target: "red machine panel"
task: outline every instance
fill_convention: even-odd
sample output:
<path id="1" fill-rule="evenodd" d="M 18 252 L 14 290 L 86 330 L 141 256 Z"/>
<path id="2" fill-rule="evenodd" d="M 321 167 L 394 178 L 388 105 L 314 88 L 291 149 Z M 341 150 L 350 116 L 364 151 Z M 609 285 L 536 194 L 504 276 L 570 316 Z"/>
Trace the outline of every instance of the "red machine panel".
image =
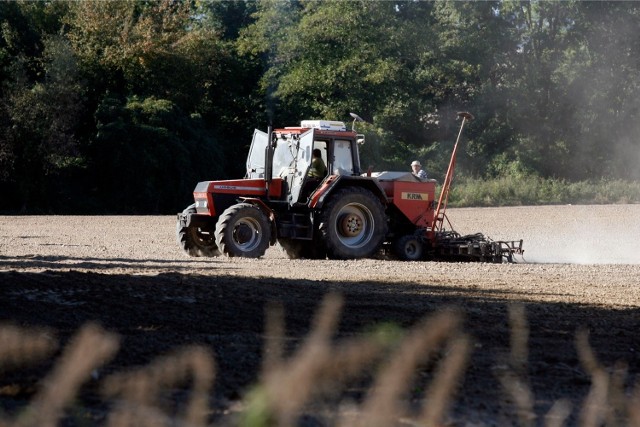
<path id="1" fill-rule="evenodd" d="M 412 223 L 419 227 L 429 227 L 433 224 L 434 212 L 436 181 L 431 179 L 420 183 L 414 179 L 410 181 L 401 178 L 394 180 L 379 180 L 380 183 L 391 203 L 395 205 Z"/>
<path id="2" fill-rule="evenodd" d="M 257 197 L 264 196 L 266 192 L 266 184 L 264 179 L 240 179 L 238 180 L 210 181 L 207 189 L 209 193 L 224 194 L 231 194 L 245 196 L 253 196 Z M 281 196 L 282 188 L 282 178 L 274 178 L 271 182 L 269 188 L 269 197 L 279 198 Z"/>

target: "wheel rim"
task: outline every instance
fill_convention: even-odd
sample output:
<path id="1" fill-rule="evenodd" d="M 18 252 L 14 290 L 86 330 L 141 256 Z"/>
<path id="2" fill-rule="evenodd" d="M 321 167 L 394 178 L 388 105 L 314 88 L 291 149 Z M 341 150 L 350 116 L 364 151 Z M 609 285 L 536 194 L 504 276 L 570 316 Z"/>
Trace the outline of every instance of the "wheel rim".
<path id="1" fill-rule="evenodd" d="M 341 243 L 347 247 L 356 248 L 364 246 L 371 240 L 374 228 L 374 219 L 370 210 L 366 206 L 356 203 L 346 205 L 340 209 L 337 216 L 336 227 L 337 236 Z"/>
<path id="2" fill-rule="evenodd" d="M 213 233 L 208 232 L 204 231 L 200 228 L 194 228 L 190 229 L 192 237 L 196 244 L 205 247 L 210 247 L 215 245 L 215 239 Z"/>
<path id="3" fill-rule="evenodd" d="M 404 250 L 407 257 L 414 257 L 418 251 L 417 245 L 415 241 L 410 241 L 406 242 Z"/>
<path id="4" fill-rule="evenodd" d="M 252 218 L 242 218 L 234 225 L 232 233 L 232 238 L 235 245 L 243 251 L 250 251 L 258 247 L 261 240 L 262 228 L 259 222 Z"/>

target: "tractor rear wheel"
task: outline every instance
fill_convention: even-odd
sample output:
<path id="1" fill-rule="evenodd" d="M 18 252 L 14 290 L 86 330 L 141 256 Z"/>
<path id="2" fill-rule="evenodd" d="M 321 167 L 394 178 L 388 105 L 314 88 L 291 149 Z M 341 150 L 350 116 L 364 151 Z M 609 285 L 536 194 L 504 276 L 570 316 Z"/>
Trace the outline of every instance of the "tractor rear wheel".
<path id="1" fill-rule="evenodd" d="M 263 256 L 270 243 L 271 229 L 271 225 L 269 220 L 263 212 L 257 207 L 248 203 L 239 203 L 228 208 L 224 211 L 216 225 L 215 236 L 216 243 L 221 252 L 230 257 L 239 257 L 256 258 Z"/>
<path id="2" fill-rule="evenodd" d="M 359 187 L 351 187 L 337 191 L 325 205 L 321 214 L 320 228 L 327 251 L 328 257 L 332 259 L 354 259 L 370 257 L 380 248 L 386 235 L 387 227 L 384 208 L 380 200 L 369 191 Z"/>
<path id="3" fill-rule="evenodd" d="M 410 261 L 416 261 L 422 259 L 424 251 L 424 246 L 421 240 L 416 235 L 404 235 L 393 242 L 393 253 L 399 260 Z"/>
<path id="4" fill-rule="evenodd" d="M 192 226 L 186 226 L 184 222 L 178 220 L 176 224 L 176 238 L 179 245 L 189 256 L 196 257 L 215 257 L 221 255 L 215 242 L 213 227 L 207 228 Z M 185 214 L 196 214 L 195 203 L 186 208 L 183 212 Z"/>

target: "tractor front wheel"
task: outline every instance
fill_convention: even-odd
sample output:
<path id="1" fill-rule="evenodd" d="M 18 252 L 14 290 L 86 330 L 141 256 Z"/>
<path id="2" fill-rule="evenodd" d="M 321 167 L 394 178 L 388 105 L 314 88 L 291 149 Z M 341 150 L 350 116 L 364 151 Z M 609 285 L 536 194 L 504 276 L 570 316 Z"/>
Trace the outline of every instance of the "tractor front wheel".
<path id="1" fill-rule="evenodd" d="M 422 259 L 424 251 L 424 246 L 420 238 L 414 235 L 404 235 L 393 242 L 393 253 L 399 260 L 410 261 L 417 261 Z"/>
<path id="2" fill-rule="evenodd" d="M 207 228 L 192 226 L 186 226 L 183 221 L 178 220 L 176 226 L 176 238 L 178 243 L 187 255 L 194 257 L 212 257 L 219 256 L 220 252 L 215 242 L 213 227 Z M 195 204 L 186 208 L 182 214 L 196 214 Z"/>
<path id="3" fill-rule="evenodd" d="M 222 253 L 230 257 L 239 257 L 256 258 L 263 256 L 270 243 L 271 229 L 271 225 L 269 220 L 263 212 L 257 207 L 248 203 L 239 203 L 228 208 L 224 211 L 217 223 L 215 233 L 215 238 L 217 246 Z"/>
<path id="4" fill-rule="evenodd" d="M 383 204 L 368 190 L 358 187 L 352 187 L 340 190 L 335 193 L 323 208 L 320 228 L 327 251 L 328 257 L 332 259 L 354 259 L 370 257 L 379 249 L 386 235 L 387 227 Z"/>

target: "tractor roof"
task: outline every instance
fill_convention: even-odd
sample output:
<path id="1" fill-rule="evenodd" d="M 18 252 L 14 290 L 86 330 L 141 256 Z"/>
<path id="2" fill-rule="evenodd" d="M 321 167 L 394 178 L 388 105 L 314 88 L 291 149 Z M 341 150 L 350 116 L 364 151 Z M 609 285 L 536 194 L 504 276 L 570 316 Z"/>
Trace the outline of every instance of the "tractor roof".
<path id="1" fill-rule="evenodd" d="M 315 130 L 316 135 L 321 136 L 334 137 L 355 138 L 357 133 L 349 130 L 337 131 L 339 130 L 324 130 L 315 128 L 305 127 L 286 127 L 281 129 L 276 129 L 273 131 L 277 134 L 295 134 L 299 135 L 305 133 L 311 129 Z"/>

